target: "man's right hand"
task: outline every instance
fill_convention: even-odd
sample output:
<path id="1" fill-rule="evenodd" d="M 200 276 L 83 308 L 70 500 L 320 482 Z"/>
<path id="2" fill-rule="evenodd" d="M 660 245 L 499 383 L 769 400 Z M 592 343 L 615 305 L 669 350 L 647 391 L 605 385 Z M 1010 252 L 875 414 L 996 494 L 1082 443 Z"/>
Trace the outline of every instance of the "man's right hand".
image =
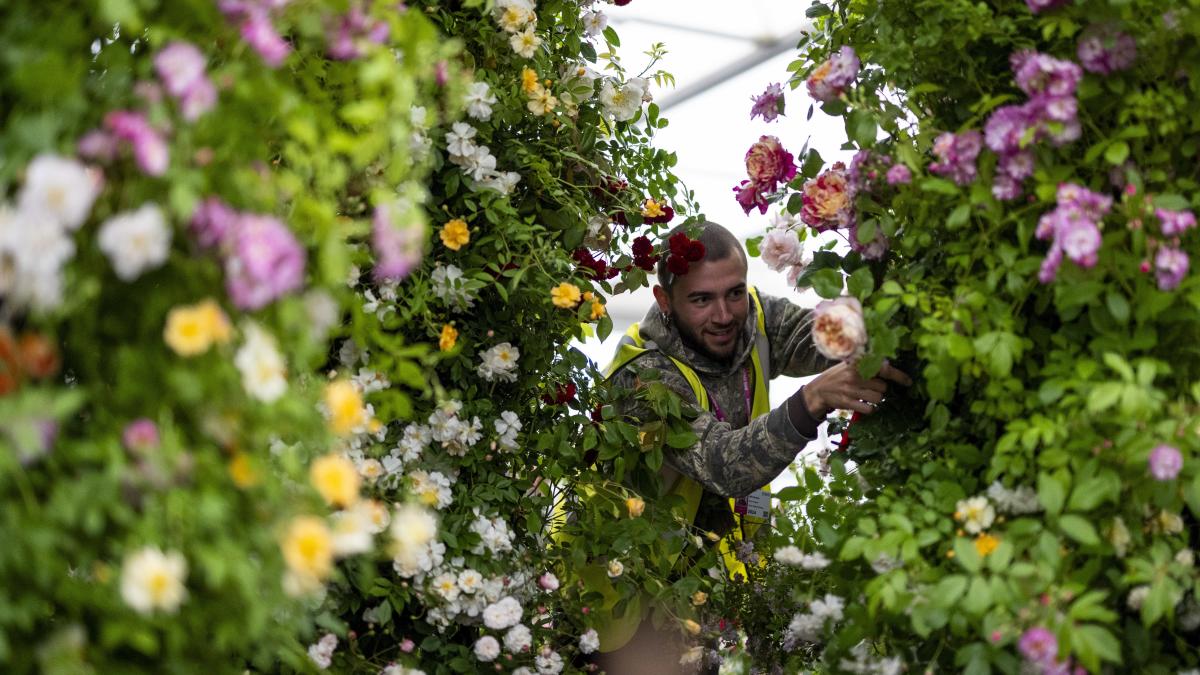
<path id="1" fill-rule="evenodd" d="M 876 377 L 867 379 L 860 377 L 855 364 L 842 362 L 824 371 L 801 389 L 805 406 L 812 417 L 818 420 L 822 419 L 832 411 L 838 409 L 849 410 L 869 415 L 882 400 L 887 391 L 888 381 L 907 386 L 912 384 L 911 378 L 905 373 L 885 362 Z"/>

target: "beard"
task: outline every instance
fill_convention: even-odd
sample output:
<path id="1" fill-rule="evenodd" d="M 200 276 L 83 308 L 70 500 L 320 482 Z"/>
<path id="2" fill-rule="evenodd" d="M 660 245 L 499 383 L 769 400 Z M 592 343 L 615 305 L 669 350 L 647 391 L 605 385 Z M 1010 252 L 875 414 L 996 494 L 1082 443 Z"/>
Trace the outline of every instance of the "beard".
<path id="1" fill-rule="evenodd" d="M 741 336 L 734 340 L 723 353 L 714 351 L 707 345 L 697 330 L 676 320 L 674 323 L 684 345 L 704 355 L 709 358 L 722 363 L 729 363 L 737 351 L 737 347 L 741 342 Z"/>

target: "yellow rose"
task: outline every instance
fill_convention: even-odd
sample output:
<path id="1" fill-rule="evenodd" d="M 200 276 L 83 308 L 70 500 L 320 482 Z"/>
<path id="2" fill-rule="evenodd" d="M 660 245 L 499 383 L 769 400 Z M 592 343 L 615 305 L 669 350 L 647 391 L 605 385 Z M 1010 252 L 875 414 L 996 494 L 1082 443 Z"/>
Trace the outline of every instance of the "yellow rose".
<path id="1" fill-rule="evenodd" d="M 340 435 L 346 435 L 369 422 L 361 395 L 351 382 L 343 380 L 337 380 L 326 385 L 324 392 L 324 402 L 329 414 L 329 424 L 333 431 Z"/>
<path id="2" fill-rule="evenodd" d="M 439 347 L 441 351 L 446 352 L 454 348 L 458 336 L 458 332 L 451 324 L 446 324 L 442 327 L 439 342 Z"/>
<path id="3" fill-rule="evenodd" d="M 538 74 L 532 68 L 524 67 L 521 74 L 522 82 L 522 91 L 527 94 L 533 93 L 540 86 Z"/>
<path id="4" fill-rule="evenodd" d="M 591 320 L 594 321 L 598 320 L 606 315 L 606 307 L 604 303 L 597 301 L 592 302 L 591 316 Z"/>
<path id="5" fill-rule="evenodd" d="M 643 513 L 645 506 L 645 501 L 638 497 L 629 497 L 626 501 L 627 510 L 630 517 L 639 517 Z"/>
<path id="6" fill-rule="evenodd" d="M 281 546 L 285 562 L 292 573 L 306 580 L 320 580 L 326 578 L 332 570 L 333 558 L 333 549 L 331 532 L 323 520 L 314 516 L 300 516 L 292 520 L 285 534 Z"/>
<path id="7" fill-rule="evenodd" d="M 701 626 L 694 620 L 689 619 L 684 621 L 684 628 L 692 635 L 698 635 L 701 631 Z"/>
<path id="8" fill-rule="evenodd" d="M 210 298 L 206 298 L 195 306 L 208 330 L 213 342 L 220 344 L 228 343 L 232 337 L 232 326 L 217 302 Z"/>
<path id="9" fill-rule="evenodd" d="M 641 213 L 644 217 L 649 218 L 659 217 L 665 214 L 665 212 L 657 201 L 651 198 L 645 200 Z"/>
<path id="10" fill-rule="evenodd" d="M 567 282 L 563 282 L 551 290 L 551 297 L 554 305 L 561 308 L 568 309 L 574 308 L 580 302 L 581 296 L 581 290 L 576 286 Z"/>
<path id="11" fill-rule="evenodd" d="M 310 469 L 310 481 L 326 502 L 333 506 L 344 508 L 353 504 L 359 499 L 359 490 L 361 483 L 361 478 L 353 462 L 343 456 L 331 453 L 315 460 Z"/>
<path id="12" fill-rule="evenodd" d="M 700 591 L 696 591 L 691 597 L 692 605 L 699 606 L 705 604 L 708 598 L 707 592 Z"/>
<path id="13" fill-rule="evenodd" d="M 466 222 L 458 217 L 447 222 L 443 227 L 440 233 L 440 238 L 446 247 L 456 251 L 459 250 L 470 241 L 470 234 L 468 226 Z"/>

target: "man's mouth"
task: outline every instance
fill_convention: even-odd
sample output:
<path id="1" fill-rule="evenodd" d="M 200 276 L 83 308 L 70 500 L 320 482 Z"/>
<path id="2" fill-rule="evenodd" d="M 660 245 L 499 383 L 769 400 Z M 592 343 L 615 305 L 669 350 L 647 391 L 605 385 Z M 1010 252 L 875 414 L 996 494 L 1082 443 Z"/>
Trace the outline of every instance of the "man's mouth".
<path id="1" fill-rule="evenodd" d="M 732 342 L 736 335 L 735 326 L 729 326 L 729 327 L 717 329 L 710 329 L 706 331 L 712 341 L 722 345 Z"/>

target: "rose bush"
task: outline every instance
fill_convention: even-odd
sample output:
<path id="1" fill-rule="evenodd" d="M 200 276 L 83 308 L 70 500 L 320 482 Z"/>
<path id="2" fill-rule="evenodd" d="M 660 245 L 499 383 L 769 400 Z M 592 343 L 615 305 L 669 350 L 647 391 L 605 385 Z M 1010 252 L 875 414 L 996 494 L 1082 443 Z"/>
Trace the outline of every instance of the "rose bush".
<path id="1" fill-rule="evenodd" d="M 428 166 L 410 160 L 410 107 L 443 105 L 435 70 L 453 51 L 421 11 L 400 12 L 386 3 L 251 2 L 113 3 L 18 2 L 5 12 L 0 88 L 6 102 L 0 123 L 0 495 L 0 579 L 0 668 L 7 672 L 162 672 L 166 670 L 311 669 L 304 645 L 316 636 L 308 593 L 339 574 L 333 560 L 362 553 L 386 507 L 358 508 L 357 474 L 327 459 L 338 426 L 366 423 L 356 393 L 323 382 L 329 332 L 341 323 L 353 242 L 369 235 L 363 213 L 395 193 L 423 192 Z M 396 354 L 396 363 L 416 368 L 414 358 Z"/>
<path id="2" fill-rule="evenodd" d="M 1200 24 L 1192 8 L 1166 2 L 848 2 L 814 3 L 817 26 L 793 66 L 792 90 L 806 84 L 825 112 L 843 117 L 855 158 L 850 170 L 829 166 L 813 151 L 798 153 L 799 173 L 786 190 L 766 197 L 782 210 L 767 251 L 797 258 L 778 238 L 842 237 L 850 250 L 824 246 L 792 274 L 827 300 L 847 294 L 861 301 L 868 345 L 856 364 L 871 376 L 887 358 L 918 380 L 911 389 L 894 387 L 877 413 L 845 423 L 842 450 L 803 470 L 798 485 L 778 493 L 787 512 L 772 543 L 773 560 L 750 586 L 732 589 L 757 665 L 842 672 L 898 672 L 899 668 L 970 672 L 1179 672 L 1195 668 L 1200 609 L 1194 554 L 1200 505 L 1198 359 L 1189 344 L 1200 320 L 1200 283 L 1189 269 L 1198 183 L 1194 172 L 1196 71 L 1191 46 Z"/>

